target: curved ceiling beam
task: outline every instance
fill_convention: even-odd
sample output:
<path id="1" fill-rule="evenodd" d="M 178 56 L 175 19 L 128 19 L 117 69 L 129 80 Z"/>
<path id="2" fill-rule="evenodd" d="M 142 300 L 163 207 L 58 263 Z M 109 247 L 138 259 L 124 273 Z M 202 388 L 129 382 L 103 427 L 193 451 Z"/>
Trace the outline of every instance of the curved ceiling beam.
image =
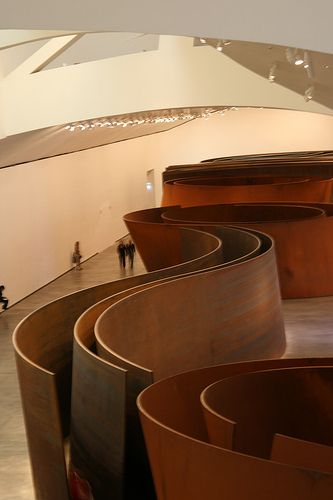
<path id="1" fill-rule="evenodd" d="M 23 44 L 41 40 L 69 35 L 77 34 L 77 32 L 69 31 L 63 31 L 31 30 L 0 30 L 0 50 L 1 50 L 16 46 Z"/>
<path id="2" fill-rule="evenodd" d="M 61 37 L 56 37 L 49 40 L 38 50 L 31 56 L 13 70 L 7 76 L 7 78 L 18 78 L 26 76 L 32 73 L 40 72 L 43 69 L 60 54 L 65 51 L 84 35 L 82 34 L 77 34 L 73 35 L 69 35 Z"/>
<path id="3" fill-rule="evenodd" d="M 314 102 L 305 102 L 303 97 L 278 85 L 271 85 L 268 81 L 241 66 L 235 62 L 208 47 L 193 47 L 193 38 L 173 37 L 161 37 L 159 50 L 59 68 L 32 74 L 20 74 L 20 78 L 10 75 L 1 81 L 2 95 L 2 116 L 4 131 L 7 136 L 56 125 L 107 116 L 169 108 L 212 106 L 248 106 L 281 108 L 321 113 L 332 114 L 332 110 Z M 14 114 L 12 109 L 20 109 L 20 115 Z"/>
<path id="4" fill-rule="evenodd" d="M 324 0 L 317 0 L 315 5 L 308 0 L 291 2 L 287 0 L 274 1 L 270 0 L 236 0 L 232 2 L 225 0 L 209 0 L 205 2 L 198 0 L 171 0 L 167 2 L 159 0 L 146 0 L 142 2 L 106 0 L 71 2 L 60 0 L 56 2 L 46 2 L 42 0 L 33 0 L 29 2 L 22 0 L 2 0 L 0 26 L 4 29 L 14 28 L 19 29 L 49 29 L 91 31 L 118 31 L 155 33 L 181 35 L 202 36 L 254 41 L 299 47 L 326 52 L 333 52 L 333 40 L 331 36 L 331 22 L 333 15 L 333 4 Z"/>

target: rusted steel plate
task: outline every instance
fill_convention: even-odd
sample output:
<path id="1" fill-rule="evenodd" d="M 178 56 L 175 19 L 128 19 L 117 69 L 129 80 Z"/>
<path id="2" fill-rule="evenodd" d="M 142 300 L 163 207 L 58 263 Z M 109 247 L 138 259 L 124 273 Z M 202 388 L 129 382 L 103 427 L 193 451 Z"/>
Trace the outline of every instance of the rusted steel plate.
<path id="1" fill-rule="evenodd" d="M 251 203 L 280 201 L 307 202 L 329 202 L 332 188 L 332 179 L 318 179 L 263 177 L 254 176 L 250 178 L 242 176 L 236 177 L 218 177 L 214 174 L 209 178 L 201 177 L 180 179 L 163 183 L 162 206 L 179 205 L 183 207 L 227 203 Z"/>
<path id="2" fill-rule="evenodd" d="M 98 358 L 92 351 L 94 339 L 88 339 L 86 335 L 81 341 L 79 330 L 74 341 L 72 392 L 70 445 L 71 453 L 71 464 L 80 478 L 88 482 L 91 487 L 96 500 L 112 497 L 116 500 L 121 500 L 123 496 L 126 415 L 125 411 L 126 377 L 125 371 Z"/>
<path id="3" fill-rule="evenodd" d="M 181 318 L 181 330 L 194 324 L 195 342 L 179 346 L 175 330 L 169 346 L 166 336 L 162 341 L 154 361 L 162 357 L 163 342 L 167 344 L 166 354 L 173 360 L 168 369 L 165 362 L 154 373 L 148 368 L 136 366 L 132 359 L 118 358 L 117 365 L 113 367 L 94 356 L 91 340 L 93 321 L 88 328 L 84 327 L 80 343 L 76 338 L 73 380 L 72 429 L 73 465 L 92 484 L 95 497 L 103 499 L 105 479 L 110 476 L 107 492 L 113 486 L 115 494 L 122 496 L 120 477 L 124 466 L 125 476 L 134 479 L 126 485 L 125 496 L 133 494 L 147 481 L 146 499 L 155 496 L 149 488 L 149 475 L 146 469 L 137 468 L 137 463 L 146 460 L 135 404 L 137 394 L 165 370 L 180 370 L 176 359 L 179 347 L 183 350 L 183 361 L 190 346 L 193 352 L 203 339 L 199 325 L 212 329 L 210 347 L 205 338 L 204 353 L 190 356 L 189 366 L 200 366 L 221 359 L 222 350 L 229 344 L 222 359 L 248 359 L 252 356 L 278 356 L 283 353 L 285 341 L 274 252 L 271 240 L 267 236 L 242 230 L 210 228 L 218 237 L 187 229 L 172 227 L 173 231 L 181 232 L 181 258 L 176 266 L 80 291 L 48 304 L 25 319 L 16 330 L 14 337 L 19 367 L 26 363 L 27 373 L 31 373 L 29 388 L 25 383 L 26 375 L 20 379 L 32 465 L 36 485 L 42 484 L 39 499 L 50 500 L 50 490 L 54 491 L 58 500 L 64 497 L 53 485 L 61 476 L 67 494 L 66 472 L 63 466 L 63 439 L 68 433 L 70 414 L 70 399 L 73 326 L 77 317 L 95 303 L 111 295 L 120 294 L 107 300 L 123 315 L 118 317 L 122 324 L 131 323 L 132 332 L 136 331 L 135 311 L 136 297 L 143 301 L 157 290 L 157 300 L 152 303 L 162 311 L 162 324 L 167 324 L 166 303 L 170 303 L 169 318 L 174 325 L 177 316 Z M 113 396 L 104 391 L 102 385 L 95 392 L 96 403 L 84 413 L 85 398 L 98 378 L 116 386 Z M 108 453 L 101 456 L 106 466 L 101 475 L 93 476 L 100 463 L 100 451 L 103 445 L 101 435 L 116 433 L 117 437 Z M 46 379 L 45 372 L 53 381 L 47 390 L 47 397 L 41 398 L 37 425 L 34 408 Z M 207 312 L 217 312 L 216 323 L 208 313 L 206 325 L 204 319 L 205 287 L 210 290 L 212 302 Z M 182 306 L 175 315 L 175 306 L 170 299 L 174 289 L 183 296 Z M 50 422 L 57 426 L 55 452 L 48 440 Z M 106 430 L 101 423 L 99 433 L 96 424 L 97 415 L 103 424 L 109 417 L 114 423 L 114 428 Z M 196 299 L 193 303 L 188 300 L 188 284 L 194 284 Z M 128 301 L 135 305 L 130 315 L 118 308 Z M 126 413 L 126 448 L 123 447 L 124 401 Z M 44 472 L 52 467 L 55 459 L 60 468 L 54 467 L 54 475 Z M 118 367 L 128 369 L 125 386 L 123 372 Z M 224 238 L 225 252 L 221 250 L 220 237 Z M 94 449 L 98 455 L 88 464 L 88 457 L 94 455 Z M 148 337 L 153 335 L 154 327 L 147 330 Z M 187 327 L 183 311 L 189 314 Z M 38 466 L 42 458 L 46 470 Z M 194 273 L 198 273 L 182 277 L 179 273 Z M 214 337 L 218 331 L 223 331 L 224 335 Z M 93 313 L 101 312 L 104 304 Z M 197 315 L 192 316 L 198 303 Z M 206 266 L 211 267 L 211 271 L 205 271 Z M 162 278 L 167 282 L 157 284 Z M 193 250 L 187 250 L 193 242 Z"/>
<path id="4" fill-rule="evenodd" d="M 221 262 L 220 242 L 216 237 L 196 231 L 191 231 L 205 242 L 202 248 L 204 253 L 208 247 L 208 252 L 189 262 L 186 261 L 187 254 L 178 266 L 101 285 L 69 295 L 50 303 L 36 311 L 20 323 L 15 332 L 14 339 L 25 420 L 35 487 L 39 499 L 47 500 L 68 498 L 68 490 L 63 447 L 63 442 L 69 431 L 73 330 L 74 324 L 78 316 L 94 303 L 110 295 L 115 294 L 132 287 L 181 272 L 186 272 Z M 74 412 L 76 421 L 76 405 L 80 406 L 80 397 L 90 379 L 75 378 L 75 403 Z M 84 438 L 79 444 L 78 427 L 75 431 L 73 444 L 76 450 L 85 446 Z M 76 364 L 75 371 L 80 370 L 80 365 L 92 360 L 82 357 L 78 368 Z M 87 426 L 91 425 L 91 413 L 87 412 Z M 76 386 L 83 380 L 83 387 Z M 182 230 L 182 233 L 189 233 L 189 230 Z M 123 397 L 125 392 L 120 391 Z"/>
<path id="5" fill-rule="evenodd" d="M 115 364 L 120 363 L 129 370 L 134 366 L 136 371 L 141 368 L 153 371 L 155 380 L 185 370 L 216 363 L 267 357 L 278 357 L 283 353 L 285 346 L 283 322 L 281 311 L 280 295 L 275 263 L 274 250 L 272 246 L 265 253 L 247 261 L 185 277 L 149 288 L 119 301 L 102 314 L 96 324 L 95 330 L 98 349 L 109 350 L 109 360 Z"/>
<path id="6" fill-rule="evenodd" d="M 218 254 L 215 251 L 218 245 L 215 239 L 205 233 L 197 234 L 185 229 L 181 231 L 177 230 L 172 226 L 161 227 L 162 220 L 160 216 L 161 209 L 149 209 L 131 213 L 124 215 L 124 220 L 128 228 L 146 267 L 150 271 L 156 270 L 179 265 L 185 262 L 189 265 L 189 261 L 193 261 L 193 265 L 197 259 L 203 259 L 205 255 L 210 260 Z M 217 259 L 212 265 L 220 263 Z M 159 251 L 160 246 L 164 251 Z"/>
<path id="7" fill-rule="evenodd" d="M 30 457 L 31 456 L 33 481 L 37 500 L 69 500 L 69 494 L 64 449 L 64 439 L 58 403 L 57 387 L 55 374 L 45 370 L 41 369 L 22 356 L 16 354 L 17 369 L 21 393 L 23 410 Z"/>
<path id="8" fill-rule="evenodd" d="M 242 258 L 247 259 L 254 256 L 253 252 L 258 252 L 260 245 L 260 235 L 255 238 L 247 232 L 229 228 L 213 227 L 206 225 L 198 225 L 196 228 L 204 232 L 217 236 L 222 243 L 221 247 L 222 253 L 214 246 L 214 242 L 193 232 L 184 229 L 178 233 L 173 226 L 163 225 L 162 215 L 166 208 L 156 208 L 125 214 L 124 220 L 136 244 L 140 254 L 146 266 L 150 271 L 168 266 L 175 266 L 176 262 L 187 260 L 186 264 L 182 264 L 184 269 L 174 267 L 174 275 L 206 268 L 225 262 L 230 264 L 232 260 Z M 173 242 L 177 252 L 172 252 Z"/>
<path id="9" fill-rule="evenodd" d="M 275 434 L 273 440 L 271 454 L 270 458 L 272 461 L 285 463 L 294 466 L 317 470 L 323 472 L 333 473 L 333 447 L 317 443 L 307 441 L 279 434 Z"/>
<path id="10" fill-rule="evenodd" d="M 138 399 L 138 404 L 157 494 L 159 500 L 200 500 L 204 498 L 211 500 L 219 500 L 223 498 L 237 498 L 237 500 L 280 500 L 284 499 L 325 500 L 330 497 L 333 485 L 333 477 L 331 473 L 326 473 L 300 466 L 294 466 L 248 455 L 210 444 L 200 402 L 200 393 L 209 385 L 216 381 L 246 373 L 262 370 L 271 370 L 301 366 L 332 366 L 332 359 L 283 359 L 281 360 L 269 360 L 218 366 L 185 373 L 157 382 L 143 392 Z"/>
<path id="11" fill-rule="evenodd" d="M 255 205 L 213 205 L 202 207 L 191 207 L 180 209 L 167 209 L 162 216 L 165 221 L 193 227 L 211 222 L 212 225 L 221 224 L 238 224 L 245 228 L 251 228 L 268 233 L 272 236 L 275 242 L 282 298 L 294 298 L 324 296 L 333 294 L 333 251 L 331 234 L 333 230 L 332 204 L 315 203 L 304 206 L 276 204 L 272 205 L 261 204 Z"/>
<path id="12" fill-rule="evenodd" d="M 264 176 L 307 177 L 333 177 L 333 156 L 331 151 L 316 151 L 312 152 L 301 152 L 269 154 L 247 155 L 212 159 L 197 164 L 175 165 L 169 166 L 163 174 L 163 181 L 173 180 L 187 176 L 194 177 L 200 177 L 214 174 L 220 176 L 233 176 L 237 175 L 252 176 Z"/>
<path id="13" fill-rule="evenodd" d="M 211 421 L 217 431 L 220 425 L 225 428 L 225 419 L 235 423 L 233 438 L 233 450 L 250 455 L 269 459 L 271 455 L 272 443 L 275 433 L 279 433 L 296 438 L 333 446 L 333 401 L 329 394 L 333 387 L 333 368 L 293 368 L 292 370 L 286 369 L 243 374 L 218 381 L 204 390 L 201 396 L 201 400 L 205 405 L 206 410 L 221 417 Z"/>

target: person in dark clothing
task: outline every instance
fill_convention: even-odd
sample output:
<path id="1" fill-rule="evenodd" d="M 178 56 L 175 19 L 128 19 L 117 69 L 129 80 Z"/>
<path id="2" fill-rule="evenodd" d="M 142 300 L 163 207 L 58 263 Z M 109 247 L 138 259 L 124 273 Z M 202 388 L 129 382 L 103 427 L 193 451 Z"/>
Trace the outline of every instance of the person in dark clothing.
<path id="1" fill-rule="evenodd" d="M 81 259 L 82 257 L 80 253 L 79 241 L 77 241 L 76 243 L 75 241 L 74 251 L 72 257 L 73 262 L 75 266 L 75 270 L 80 270 L 82 269 L 81 264 Z"/>
<path id="2" fill-rule="evenodd" d="M 5 286 L 4 285 L 0 285 L 0 301 L 3 305 L 3 310 L 6 310 L 8 306 L 8 302 L 9 302 L 7 298 L 6 297 L 2 295 L 2 293 L 5 288 Z"/>
<path id="3" fill-rule="evenodd" d="M 131 270 L 133 268 L 134 256 L 136 249 L 135 251 L 135 246 L 131 239 L 126 245 L 126 253 L 129 259 L 130 266 Z"/>
<path id="4" fill-rule="evenodd" d="M 120 242 L 117 248 L 118 255 L 119 259 L 120 267 L 125 268 L 126 266 L 126 247 L 122 239 Z"/>

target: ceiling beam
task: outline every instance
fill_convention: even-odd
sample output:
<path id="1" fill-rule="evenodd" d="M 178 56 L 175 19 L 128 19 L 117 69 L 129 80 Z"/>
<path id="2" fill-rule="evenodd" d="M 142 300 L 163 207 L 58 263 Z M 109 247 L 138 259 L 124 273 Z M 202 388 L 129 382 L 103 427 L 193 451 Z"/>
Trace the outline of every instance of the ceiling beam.
<path id="1" fill-rule="evenodd" d="M 61 37 L 57 37 L 50 40 L 32 55 L 5 77 L 7 79 L 18 78 L 26 76 L 30 74 L 38 72 L 48 65 L 49 63 L 68 48 L 79 40 L 84 34 L 77 34 L 73 35 L 69 35 Z"/>
<path id="2" fill-rule="evenodd" d="M 23 44 L 45 39 L 75 34 L 78 32 L 53 30 L 52 31 L 44 30 L 0 30 L 0 50 L 2 50 Z"/>

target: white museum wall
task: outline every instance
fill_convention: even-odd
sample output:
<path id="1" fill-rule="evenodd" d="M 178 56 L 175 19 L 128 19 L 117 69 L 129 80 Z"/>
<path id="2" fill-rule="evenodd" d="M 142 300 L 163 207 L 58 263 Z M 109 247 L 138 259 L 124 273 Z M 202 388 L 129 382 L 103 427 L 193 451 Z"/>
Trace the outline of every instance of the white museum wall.
<path id="1" fill-rule="evenodd" d="M 6 285 L 6 294 L 12 304 L 34 291 L 68 270 L 71 266 L 71 255 L 75 240 L 80 241 L 81 251 L 84 259 L 109 246 L 119 237 L 127 232 L 121 218 L 125 212 L 145 207 L 149 199 L 145 187 L 146 175 L 143 143 L 135 139 L 130 145 L 121 143 L 108 147 L 104 147 L 0 170 L 0 191 L 3 213 L 1 224 L 2 237 L 0 282 Z"/>
<path id="2" fill-rule="evenodd" d="M 75 240 L 80 240 L 84 260 L 112 244 L 127 232 L 122 220 L 122 214 L 151 206 L 151 196 L 145 188 L 147 170 L 154 169 L 156 204 L 159 205 L 161 194 L 161 175 L 166 166 L 172 164 L 197 162 L 210 157 L 251 153 L 323 149 L 333 149 L 333 117 L 288 111 L 243 109 L 229 112 L 223 117 L 216 116 L 207 121 L 202 119 L 191 122 L 168 132 L 80 152 L 0 170 L 0 195 L 2 202 L 2 235 L 0 282 L 5 284 L 6 292 L 12 304 L 68 270 L 71 266 L 71 254 Z"/>

